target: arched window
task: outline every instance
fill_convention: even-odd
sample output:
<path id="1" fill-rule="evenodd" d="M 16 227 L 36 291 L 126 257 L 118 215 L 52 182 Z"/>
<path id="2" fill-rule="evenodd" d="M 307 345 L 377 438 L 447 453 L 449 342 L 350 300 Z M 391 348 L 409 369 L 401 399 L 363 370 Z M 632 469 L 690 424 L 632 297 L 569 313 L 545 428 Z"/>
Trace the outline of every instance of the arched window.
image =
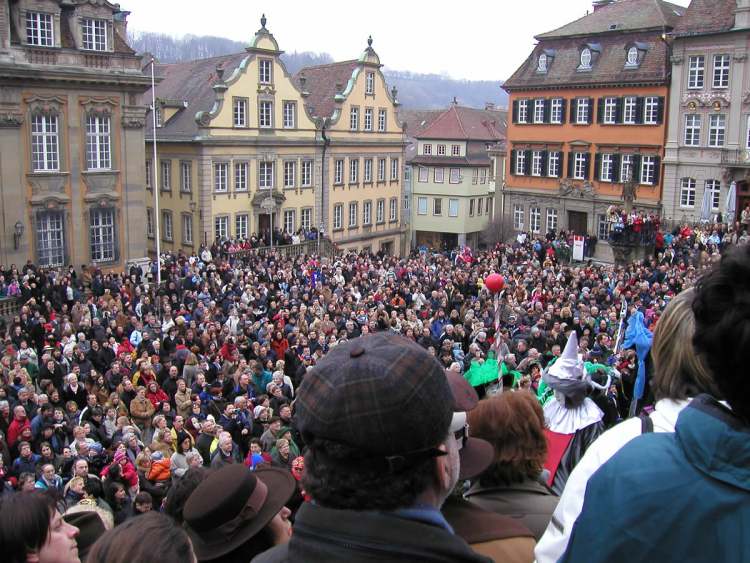
<path id="1" fill-rule="evenodd" d="M 580 61 L 580 68 L 590 68 L 592 58 L 591 51 L 588 47 L 581 50 Z"/>
<path id="2" fill-rule="evenodd" d="M 547 54 L 543 53 L 539 55 L 538 60 L 538 66 L 537 70 L 540 72 L 546 72 L 547 70 Z"/>
<path id="3" fill-rule="evenodd" d="M 628 49 L 626 63 L 629 66 L 634 66 L 638 64 L 638 50 L 634 45 Z"/>

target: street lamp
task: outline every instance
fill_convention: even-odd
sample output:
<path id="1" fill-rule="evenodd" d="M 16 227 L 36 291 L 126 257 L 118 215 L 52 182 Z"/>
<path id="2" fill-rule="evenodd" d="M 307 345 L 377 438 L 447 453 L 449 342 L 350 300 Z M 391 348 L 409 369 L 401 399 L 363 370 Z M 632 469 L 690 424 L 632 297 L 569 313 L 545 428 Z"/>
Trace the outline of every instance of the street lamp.
<path id="1" fill-rule="evenodd" d="M 264 199 L 261 204 L 261 208 L 266 211 L 269 215 L 270 219 L 270 250 L 273 251 L 273 237 L 274 233 L 273 222 L 273 213 L 275 209 L 276 204 L 273 197 L 269 196 Z"/>
<path id="2" fill-rule="evenodd" d="M 152 134 L 153 156 L 153 163 L 152 167 L 154 192 L 155 238 L 155 249 L 157 261 L 157 273 L 156 277 L 157 287 L 157 292 L 161 284 L 160 244 L 160 219 L 159 196 L 158 175 L 157 171 L 158 167 L 156 128 L 157 130 L 155 87 L 155 77 L 154 73 L 155 59 L 153 56 L 147 66 L 150 65 L 151 81 L 151 90 L 152 104 L 151 108 L 152 114 Z"/>
<path id="3" fill-rule="evenodd" d="M 14 242 L 14 247 L 17 251 L 19 248 L 21 238 L 24 232 L 24 227 L 23 222 L 22 224 L 20 220 L 15 223 L 13 236 Z"/>

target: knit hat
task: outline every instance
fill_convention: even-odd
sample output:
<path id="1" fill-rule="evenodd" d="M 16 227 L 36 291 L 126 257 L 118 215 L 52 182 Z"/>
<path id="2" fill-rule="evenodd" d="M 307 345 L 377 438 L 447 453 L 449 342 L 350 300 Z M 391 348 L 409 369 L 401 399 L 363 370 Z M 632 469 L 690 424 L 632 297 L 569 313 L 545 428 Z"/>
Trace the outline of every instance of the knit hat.
<path id="1" fill-rule="evenodd" d="M 117 450 L 114 455 L 114 462 L 117 463 L 126 458 L 126 454 L 125 452 L 121 450 Z"/>
<path id="2" fill-rule="evenodd" d="M 163 460 L 164 456 L 162 452 L 157 450 L 151 453 L 151 457 L 152 461 L 158 461 Z"/>

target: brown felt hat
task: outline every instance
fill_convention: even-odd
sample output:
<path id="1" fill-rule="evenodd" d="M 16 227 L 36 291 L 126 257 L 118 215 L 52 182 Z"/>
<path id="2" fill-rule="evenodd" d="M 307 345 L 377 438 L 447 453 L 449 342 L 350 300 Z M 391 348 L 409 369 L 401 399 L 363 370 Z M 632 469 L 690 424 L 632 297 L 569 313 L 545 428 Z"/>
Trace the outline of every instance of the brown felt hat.
<path id="1" fill-rule="evenodd" d="M 185 528 L 191 539 L 197 558 L 201 561 L 208 561 L 219 558 L 231 552 L 249 540 L 264 528 L 287 502 L 295 490 L 295 480 L 289 472 L 279 468 L 265 467 L 252 471 L 243 464 L 231 464 L 211 473 L 191 494 L 183 510 Z"/>

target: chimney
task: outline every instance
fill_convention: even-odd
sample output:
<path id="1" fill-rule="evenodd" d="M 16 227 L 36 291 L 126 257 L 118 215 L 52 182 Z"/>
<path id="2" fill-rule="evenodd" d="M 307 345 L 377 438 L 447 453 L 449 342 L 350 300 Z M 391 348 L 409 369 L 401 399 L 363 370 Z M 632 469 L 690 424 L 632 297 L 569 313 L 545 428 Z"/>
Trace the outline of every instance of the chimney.
<path id="1" fill-rule="evenodd" d="M 485 110 L 489 111 L 491 110 L 495 110 L 496 108 L 495 103 L 491 102 L 486 102 L 485 105 Z"/>
<path id="2" fill-rule="evenodd" d="M 614 3 L 615 0 L 594 0 L 593 5 L 593 11 L 595 12 L 602 8 L 603 8 L 613 3 Z"/>
<path id="3" fill-rule="evenodd" d="M 734 29 L 745 29 L 750 28 L 750 0 L 736 0 L 736 7 L 734 11 L 735 16 L 734 21 Z"/>

